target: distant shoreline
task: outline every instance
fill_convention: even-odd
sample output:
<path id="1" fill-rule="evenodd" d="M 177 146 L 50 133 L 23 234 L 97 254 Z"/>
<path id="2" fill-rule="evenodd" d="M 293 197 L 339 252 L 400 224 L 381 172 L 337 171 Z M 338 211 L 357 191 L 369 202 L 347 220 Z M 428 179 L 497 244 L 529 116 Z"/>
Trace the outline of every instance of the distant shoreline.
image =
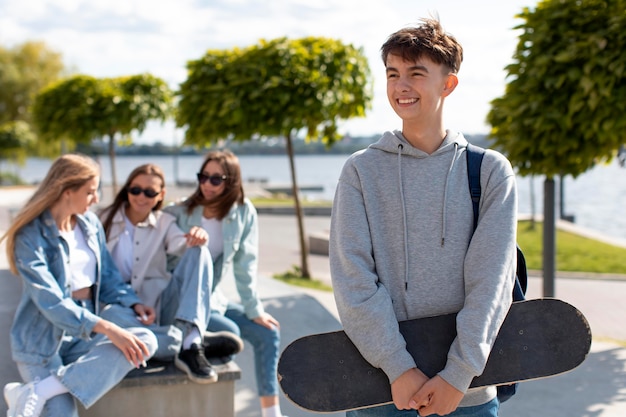
<path id="1" fill-rule="evenodd" d="M 30 197 L 37 187 L 36 183 L 32 185 L 0 185 L 0 205 L 14 208 L 23 206 Z M 165 202 L 174 202 L 182 200 L 192 195 L 195 190 L 195 185 L 171 185 L 166 188 Z M 247 198 L 272 198 L 273 194 L 265 189 L 265 186 L 272 187 L 270 183 L 244 182 L 244 193 Z M 103 207 L 110 205 L 114 198 L 113 188 L 112 185 L 102 185 L 100 192 L 100 201 L 98 206 Z M 10 192 L 4 195 L 2 193 L 3 189 Z M 119 184 L 118 189 L 123 185 Z"/>
<path id="2" fill-rule="evenodd" d="M 228 149 L 240 156 L 271 156 L 287 154 L 286 142 L 285 138 L 268 138 L 263 140 L 250 140 L 220 142 L 209 147 L 200 148 L 180 144 L 172 145 L 161 142 L 155 142 L 151 144 L 132 144 L 115 149 L 116 156 L 202 156 L 211 150 L 218 149 Z M 292 143 L 295 156 L 349 155 L 370 145 L 378 140 L 384 134 L 381 132 L 365 136 L 354 136 L 346 135 L 335 142 L 329 147 L 321 141 L 308 141 L 302 138 L 294 138 Z M 77 148 L 77 152 L 82 152 L 94 157 L 101 156 L 108 156 L 108 142 L 98 141 L 93 141 L 90 145 Z M 471 143 L 486 148 L 490 146 L 487 134 L 474 134 L 464 133 L 464 137 Z"/>

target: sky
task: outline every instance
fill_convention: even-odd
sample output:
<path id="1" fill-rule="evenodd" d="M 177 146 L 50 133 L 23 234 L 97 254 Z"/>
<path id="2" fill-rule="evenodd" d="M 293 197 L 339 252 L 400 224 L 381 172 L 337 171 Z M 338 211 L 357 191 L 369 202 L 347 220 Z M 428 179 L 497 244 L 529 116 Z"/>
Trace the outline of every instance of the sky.
<path id="1" fill-rule="evenodd" d="M 459 72 L 459 86 L 446 100 L 444 118 L 446 127 L 469 134 L 488 133 L 489 127 L 485 120 L 490 108 L 490 101 L 504 93 L 506 82 L 506 66 L 511 63 L 520 32 L 513 28 L 524 22 L 514 16 L 527 7 L 534 7 L 538 0 L 331 0 L 0 0 L 0 46 L 11 47 L 29 41 L 44 41 L 49 48 L 62 54 L 64 63 L 77 73 L 100 77 L 115 77 L 148 72 L 165 80 L 172 89 L 177 89 L 186 78 L 187 61 L 199 59 L 210 49 L 229 49 L 257 44 L 259 40 L 286 37 L 293 39 L 309 36 L 330 37 L 362 49 L 369 61 L 373 82 L 373 105 L 365 117 L 341 122 L 340 132 L 354 136 L 370 136 L 401 127 L 401 121 L 391 109 L 387 100 L 384 67 L 380 58 L 380 47 L 390 34 L 401 28 L 416 24 L 421 17 L 437 16 L 446 30 L 459 40 L 464 50 L 464 59 Z M 156 141 L 174 145 L 182 143 L 184 132 L 172 123 L 151 122 L 142 135 L 134 135 L 135 143 L 152 143 Z"/>

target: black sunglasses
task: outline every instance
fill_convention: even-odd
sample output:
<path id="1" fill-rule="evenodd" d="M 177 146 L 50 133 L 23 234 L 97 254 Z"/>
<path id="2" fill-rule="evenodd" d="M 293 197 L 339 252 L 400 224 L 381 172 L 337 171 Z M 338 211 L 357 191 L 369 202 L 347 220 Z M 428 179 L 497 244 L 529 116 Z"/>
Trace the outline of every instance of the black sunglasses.
<path id="1" fill-rule="evenodd" d="M 135 187 L 130 188 L 126 191 L 131 194 L 135 196 L 139 196 L 142 192 L 146 197 L 150 198 L 153 198 L 157 196 L 161 192 L 158 192 L 150 188 L 143 189 L 137 186 Z"/>
<path id="2" fill-rule="evenodd" d="M 222 175 L 217 174 L 211 175 L 210 176 L 203 173 L 197 173 L 197 178 L 200 184 L 204 184 L 207 180 L 208 181 L 214 186 L 218 186 L 222 184 L 228 177 L 227 176 L 222 174 Z"/>

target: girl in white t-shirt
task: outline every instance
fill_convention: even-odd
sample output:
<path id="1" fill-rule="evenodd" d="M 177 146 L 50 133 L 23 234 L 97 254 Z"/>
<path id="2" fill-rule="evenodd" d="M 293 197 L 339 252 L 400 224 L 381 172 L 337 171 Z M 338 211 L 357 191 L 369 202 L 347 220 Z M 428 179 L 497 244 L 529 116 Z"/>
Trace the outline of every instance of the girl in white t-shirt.
<path id="1" fill-rule="evenodd" d="M 209 247 L 214 260 L 214 278 L 216 282 L 212 298 L 212 311 L 208 329 L 214 331 L 228 330 L 239 334 L 252 345 L 254 352 L 256 384 L 261 406 L 261 417 L 282 417 L 279 401 L 277 367 L 280 351 L 280 325 L 277 319 L 265 310 L 257 288 L 258 246 L 258 222 L 257 213 L 251 201 L 244 196 L 239 158 L 228 150 L 215 150 L 207 154 L 197 174 L 198 184 L 193 194 L 180 204 L 168 206 L 163 210 L 174 215 L 181 229 L 190 231 L 195 227 L 205 228 L 211 237 Z M 228 280 L 234 281 L 239 297 L 239 302 L 230 301 L 219 288 Z"/>
<path id="2" fill-rule="evenodd" d="M 11 330 L 11 354 L 25 383 L 11 382 L 4 387 L 4 397 L 8 407 L 7 416 L 52 417 L 78 416 L 78 401 L 87 409 L 118 383 L 132 369 L 138 367 L 153 355 L 157 347 L 155 335 L 147 329 L 135 318 L 139 316 L 154 316 L 153 310 L 144 304 L 122 279 L 107 250 L 101 223 L 89 207 L 98 202 L 99 167 L 93 159 L 81 155 L 67 154 L 55 160 L 41 184 L 14 219 L 10 228 L 0 241 L 6 240 L 7 255 L 12 273 L 21 278 L 23 290 Z M 131 326 L 117 325 L 119 315 L 124 315 Z"/>

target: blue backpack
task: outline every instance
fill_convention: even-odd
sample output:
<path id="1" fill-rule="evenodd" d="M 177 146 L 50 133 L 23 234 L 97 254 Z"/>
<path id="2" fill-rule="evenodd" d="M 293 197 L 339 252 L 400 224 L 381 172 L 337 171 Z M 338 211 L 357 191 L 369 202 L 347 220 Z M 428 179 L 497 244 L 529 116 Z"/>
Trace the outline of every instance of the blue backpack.
<path id="1" fill-rule="evenodd" d="M 479 212 L 479 203 L 481 195 L 480 174 L 482 161 L 485 151 L 483 148 L 468 143 L 466 151 L 467 163 L 468 181 L 473 208 L 473 230 L 477 228 Z M 513 301 L 521 301 L 525 299 L 525 295 L 527 288 L 527 269 L 525 259 L 521 249 L 517 245 L 517 259 L 516 278 L 513 293 Z M 516 392 L 518 384 L 514 384 L 497 386 L 498 394 L 498 398 L 501 403 L 512 397 Z"/>

